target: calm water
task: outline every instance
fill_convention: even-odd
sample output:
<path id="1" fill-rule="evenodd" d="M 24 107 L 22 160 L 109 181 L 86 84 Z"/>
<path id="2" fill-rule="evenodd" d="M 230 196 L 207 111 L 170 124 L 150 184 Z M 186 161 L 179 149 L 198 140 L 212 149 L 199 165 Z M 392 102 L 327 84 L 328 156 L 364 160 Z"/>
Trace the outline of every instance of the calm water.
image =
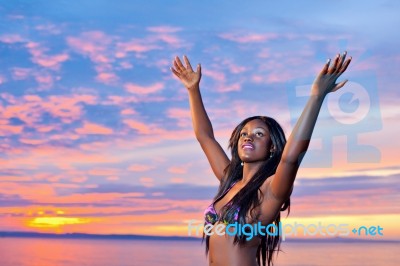
<path id="1" fill-rule="evenodd" d="M 0 266 L 84 266 L 88 265 L 103 266 L 149 266 L 159 265 L 172 266 L 181 265 L 202 266 L 207 264 L 204 254 L 204 248 L 200 243 L 191 241 L 121 240 L 94 240 L 16 238 L 0 238 Z M 383 243 L 294 243 L 283 242 L 282 247 L 285 253 L 280 253 L 275 265 L 280 266 L 342 265 L 372 265 L 376 266 L 383 265 L 400 265 L 399 253 L 400 247 L 393 244 Z"/>

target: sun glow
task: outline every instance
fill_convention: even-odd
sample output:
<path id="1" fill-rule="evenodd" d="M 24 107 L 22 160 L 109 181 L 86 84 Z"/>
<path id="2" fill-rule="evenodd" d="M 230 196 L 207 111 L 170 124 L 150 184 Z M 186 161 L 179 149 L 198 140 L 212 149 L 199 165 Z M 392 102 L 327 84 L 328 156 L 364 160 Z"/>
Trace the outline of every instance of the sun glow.
<path id="1" fill-rule="evenodd" d="M 89 223 L 90 219 L 77 218 L 71 217 L 38 217 L 33 219 L 28 222 L 27 226 L 32 227 L 47 228 L 58 227 L 66 225 L 80 224 Z"/>

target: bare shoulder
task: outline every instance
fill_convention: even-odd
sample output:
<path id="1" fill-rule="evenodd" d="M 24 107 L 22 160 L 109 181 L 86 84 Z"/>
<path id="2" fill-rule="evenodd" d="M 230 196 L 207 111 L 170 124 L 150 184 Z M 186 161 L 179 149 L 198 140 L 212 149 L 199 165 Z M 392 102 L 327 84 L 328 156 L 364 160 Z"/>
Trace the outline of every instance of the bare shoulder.
<path id="1" fill-rule="evenodd" d="M 280 210 L 282 206 L 285 201 L 281 199 L 277 199 L 273 194 L 271 190 L 271 186 L 270 185 L 275 175 L 272 175 L 264 182 L 260 188 L 262 194 L 261 195 L 260 217 L 259 218 L 262 223 L 267 224 L 268 224 L 275 220 L 276 217 L 280 211 Z"/>

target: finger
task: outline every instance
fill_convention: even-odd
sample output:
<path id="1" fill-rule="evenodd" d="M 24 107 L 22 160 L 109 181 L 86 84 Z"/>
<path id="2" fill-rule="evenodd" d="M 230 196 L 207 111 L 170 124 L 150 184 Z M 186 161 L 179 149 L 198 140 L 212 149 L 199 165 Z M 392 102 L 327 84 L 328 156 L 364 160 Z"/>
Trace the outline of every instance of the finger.
<path id="1" fill-rule="evenodd" d="M 175 70 L 174 68 L 170 67 L 170 69 L 176 77 L 180 78 L 180 73 Z"/>
<path id="2" fill-rule="evenodd" d="M 350 63 L 352 59 L 352 57 L 350 57 L 350 58 L 346 60 L 347 61 L 343 64 L 342 68 L 341 68 L 339 73 L 341 74 L 345 72 Z"/>
<path id="3" fill-rule="evenodd" d="M 343 56 L 341 56 L 338 64 L 337 71 L 335 72 L 339 73 L 341 71 L 343 64 L 343 63 L 345 60 L 347 53 L 347 52 L 346 50 L 343 54 Z"/>
<path id="4" fill-rule="evenodd" d="M 327 72 L 329 68 L 329 66 L 331 59 L 329 58 L 321 71 L 320 74 L 324 75 L 328 73 Z"/>
<path id="5" fill-rule="evenodd" d="M 176 60 L 178 67 L 179 65 L 180 70 L 184 70 L 185 68 L 182 63 L 179 57 L 177 56 L 176 55 L 175 62 Z"/>
<path id="6" fill-rule="evenodd" d="M 182 72 L 183 69 L 179 66 L 176 60 L 174 60 L 173 64 L 177 72 Z"/>
<path id="7" fill-rule="evenodd" d="M 334 92 L 338 90 L 344 86 L 347 82 L 349 80 L 346 80 L 337 84 L 336 85 L 332 90 L 332 92 Z"/>
<path id="8" fill-rule="evenodd" d="M 183 58 L 185 62 L 186 66 L 187 69 L 191 71 L 193 71 L 192 67 L 187 57 L 184 55 Z"/>
<path id="9" fill-rule="evenodd" d="M 197 66 L 197 71 L 195 72 L 199 73 L 200 77 L 201 75 L 201 66 L 199 63 Z"/>
<path id="10" fill-rule="evenodd" d="M 340 54 L 337 54 L 335 58 L 334 62 L 331 69 L 327 71 L 329 72 L 327 73 L 331 73 L 329 74 L 335 73 L 335 72 L 337 68 L 340 56 Z"/>

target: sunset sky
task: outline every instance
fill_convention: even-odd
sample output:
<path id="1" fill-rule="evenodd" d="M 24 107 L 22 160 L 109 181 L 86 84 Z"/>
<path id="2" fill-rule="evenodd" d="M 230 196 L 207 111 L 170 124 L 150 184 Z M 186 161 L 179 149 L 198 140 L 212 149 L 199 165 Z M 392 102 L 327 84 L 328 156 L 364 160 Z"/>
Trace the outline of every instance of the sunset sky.
<path id="1" fill-rule="evenodd" d="M 325 100 L 313 137 L 309 152 L 297 177 L 292 198 L 292 210 L 286 222 L 319 223 L 344 223 L 353 226 L 380 226 L 384 228 L 384 239 L 400 239 L 400 194 L 399 137 L 400 107 L 399 103 L 400 37 L 397 29 L 400 24 L 400 1 L 290 1 L 211 1 L 116 1 L 96 0 L 64 1 L 1 1 L 0 6 L 0 191 L 0 231 L 29 231 L 63 233 L 76 232 L 102 234 L 187 235 L 187 222 L 193 219 L 202 222 L 203 212 L 217 191 L 218 184 L 193 133 L 186 90 L 169 70 L 174 56 L 187 55 L 194 66 L 201 62 L 203 73 L 201 87 L 204 103 L 213 124 L 216 138 L 225 150 L 233 127 L 248 116 L 263 115 L 274 117 L 283 127 L 288 137 L 303 107 L 311 83 L 327 59 L 345 51 L 354 58 L 347 71 L 339 80 L 350 79 L 345 87 Z"/>

